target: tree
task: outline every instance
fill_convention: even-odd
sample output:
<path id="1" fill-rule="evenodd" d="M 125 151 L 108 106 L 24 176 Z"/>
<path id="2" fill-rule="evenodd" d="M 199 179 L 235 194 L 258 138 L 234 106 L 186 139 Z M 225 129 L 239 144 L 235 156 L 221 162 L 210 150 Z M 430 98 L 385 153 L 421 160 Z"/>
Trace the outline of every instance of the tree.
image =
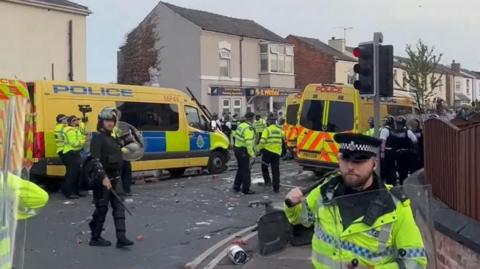
<path id="1" fill-rule="evenodd" d="M 438 66 L 441 60 L 443 54 L 435 55 L 435 50 L 434 46 L 430 47 L 419 40 L 414 49 L 411 45 L 406 45 L 406 52 L 409 57 L 402 62 L 402 67 L 405 71 L 402 85 L 395 81 L 397 85 L 405 90 L 407 85 L 417 104 L 417 106 L 421 113 L 425 113 L 426 103 L 431 100 L 435 93 L 435 90 L 442 85 L 442 77 L 444 76 L 444 72 L 438 72 Z"/>

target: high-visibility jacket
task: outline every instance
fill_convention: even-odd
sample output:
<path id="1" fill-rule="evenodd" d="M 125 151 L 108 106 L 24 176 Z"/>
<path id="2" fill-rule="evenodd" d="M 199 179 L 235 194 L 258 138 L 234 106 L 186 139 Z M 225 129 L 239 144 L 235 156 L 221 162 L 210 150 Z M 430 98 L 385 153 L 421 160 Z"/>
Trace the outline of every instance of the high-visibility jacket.
<path id="1" fill-rule="evenodd" d="M 265 119 L 261 118 L 260 119 L 255 121 L 253 125 L 253 127 L 255 131 L 257 134 L 261 134 L 267 126 Z"/>
<path id="2" fill-rule="evenodd" d="M 330 189 L 332 180 L 341 181 L 341 177 L 338 173 L 329 176 L 324 184 L 313 190 L 306 198 L 304 202 L 291 208 L 285 207 L 285 212 L 289 221 L 293 224 L 301 224 L 307 227 L 314 225 L 315 232 L 312 241 L 312 263 L 316 269 L 341 268 L 341 265 L 350 264 L 355 258 L 361 266 L 373 266 L 377 269 L 422 268 L 426 268 L 427 259 L 420 231 L 415 222 L 410 205 L 410 200 L 406 199 L 400 200 L 388 190 L 391 211 L 377 215 L 373 224 L 369 226 L 363 222 L 364 216 L 362 216 L 347 227 L 343 227 L 338 205 L 334 203 L 329 204 L 322 202 L 331 200 L 331 193 L 325 190 Z M 392 186 L 386 185 L 387 190 Z"/>
<path id="3" fill-rule="evenodd" d="M 364 132 L 364 136 L 365 135 L 373 137 L 374 136 L 374 132 L 375 132 L 374 128 L 370 128 Z"/>
<path id="4" fill-rule="evenodd" d="M 35 184 L 20 178 L 12 174 L 10 174 L 8 178 L 8 188 L 12 193 L 12 197 L 9 199 L 18 199 L 18 208 L 16 214 L 16 219 L 25 219 L 34 216 L 37 212 L 37 210 L 45 206 L 48 201 L 48 193 Z M 11 242 L 14 242 L 13 238 L 10 239 L 11 233 L 7 227 L 0 227 L 0 269 L 12 269 L 12 258 L 13 256 Z M 0 197 L 0 199 L 5 199 L 1 202 L 5 202 L 9 203 L 8 198 Z"/>
<path id="5" fill-rule="evenodd" d="M 64 129 L 65 125 L 61 123 L 56 124 L 54 131 L 56 147 L 57 148 L 56 152 L 58 155 L 58 153 L 63 151 L 65 143 L 65 138 Z"/>
<path id="6" fill-rule="evenodd" d="M 86 124 L 84 122 L 80 122 L 78 127 L 81 133 L 86 136 L 87 135 Z"/>
<path id="7" fill-rule="evenodd" d="M 82 132 L 79 127 L 66 126 L 64 129 L 65 139 L 65 145 L 63 151 L 64 155 L 65 154 L 71 151 L 78 151 L 82 149 L 86 141 L 86 137 Z"/>
<path id="8" fill-rule="evenodd" d="M 264 149 L 269 151 L 278 155 L 281 155 L 282 153 L 284 134 L 283 129 L 279 126 L 275 124 L 272 124 L 267 127 L 262 133 L 260 141 L 258 146 L 259 150 Z"/>
<path id="9" fill-rule="evenodd" d="M 246 122 L 242 122 L 237 128 L 234 132 L 235 145 L 234 146 L 238 148 L 246 148 L 248 153 L 252 158 L 256 155 L 254 149 L 254 143 L 255 135 L 254 130 L 251 125 Z"/>

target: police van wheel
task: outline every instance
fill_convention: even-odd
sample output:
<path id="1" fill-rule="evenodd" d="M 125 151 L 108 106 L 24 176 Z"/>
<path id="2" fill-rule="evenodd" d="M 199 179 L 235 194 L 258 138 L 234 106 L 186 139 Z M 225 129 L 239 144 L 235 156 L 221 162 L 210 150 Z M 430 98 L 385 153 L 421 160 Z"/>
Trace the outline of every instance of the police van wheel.
<path id="1" fill-rule="evenodd" d="M 216 174 L 224 172 L 227 168 L 226 161 L 227 163 L 227 158 L 225 153 L 220 151 L 213 151 L 210 156 L 208 165 L 208 169 L 209 173 L 214 174 Z"/>
<path id="2" fill-rule="evenodd" d="M 184 168 L 177 168 L 175 169 L 168 169 L 168 171 L 173 178 L 177 178 L 182 176 L 184 173 L 186 169 Z"/>

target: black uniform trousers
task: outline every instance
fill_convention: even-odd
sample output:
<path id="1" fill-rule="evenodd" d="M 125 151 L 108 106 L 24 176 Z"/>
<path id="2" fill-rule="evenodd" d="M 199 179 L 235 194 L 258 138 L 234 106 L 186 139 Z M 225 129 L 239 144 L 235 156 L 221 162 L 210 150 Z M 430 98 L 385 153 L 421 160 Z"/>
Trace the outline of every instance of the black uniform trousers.
<path id="1" fill-rule="evenodd" d="M 261 166 L 263 178 L 266 185 L 272 183 L 270 176 L 269 170 L 269 166 L 271 166 L 272 172 L 273 185 L 273 189 L 276 193 L 277 192 L 279 191 L 280 183 L 280 172 L 279 167 L 280 157 L 279 155 L 264 149 L 262 151 L 262 164 Z"/>
<path id="2" fill-rule="evenodd" d="M 242 190 L 243 193 L 248 193 L 250 189 L 251 182 L 250 165 L 250 157 L 245 147 L 240 148 L 236 147 L 234 149 L 235 156 L 237 161 L 238 167 L 234 182 L 234 187 L 233 185 L 234 190 L 238 191 Z"/>
<path id="3" fill-rule="evenodd" d="M 381 177 L 384 183 L 386 184 L 395 185 L 396 183 L 396 177 L 395 156 L 395 152 L 392 150 L 386 149 L 384 153 L 384 158 L 381 159 Z"/>
<path id="4" fill-rule="evenodd" d="M 66 166 L 66 172 L 65 179 L 61 188 L 63 194 L 67 197 L 73 194 L 78 194 L 79 192 L 81 172 L 81 165 L 82 161 L 80 151 L 69 151 L 63 155 L 63 160 Z"/>
<path id="5" fill-rule="evenodd" d="M 94 201 L 95 205 L 95 210 L 92 216 L 92 220 L 89 224 L 92 233 L 91 234 L 92 239 L 98 239 L 101 235 L 108 210 L 109 202 L 112 208 L 112 214 L 116 231 L 116 235 L 117 239 L 125 236 L 126 229 L 125 218 L 125 210 L 121 203 L 116 196 L 113 195 L 111 190 L 107 190 L 102 184 L 101 182 L 96 182 L 96 184 L 93 188 Z M 111 179 L 112 189 L 117 190 L 119 186 L 121 179 L 119 176 L 113 177 L 108 176 Z"/>
<path id="6" fill-rule="evenodd" d="M 129 161 L 125 161 L 123 162 L 122 171 L 122 182 L 123 190 L 125 193 L 129 193 L 131 192 L 132 176 L 132 169 L 131 162 Z"/>
<path id="7" fill-rule="evenodd" d="M 411 151 L 407 149 L 401 149 L 396 151 L 395 166 L 399 176 L 400 184 L 403 184 L 404 179 L 408 177 L 411 161 Z"/>

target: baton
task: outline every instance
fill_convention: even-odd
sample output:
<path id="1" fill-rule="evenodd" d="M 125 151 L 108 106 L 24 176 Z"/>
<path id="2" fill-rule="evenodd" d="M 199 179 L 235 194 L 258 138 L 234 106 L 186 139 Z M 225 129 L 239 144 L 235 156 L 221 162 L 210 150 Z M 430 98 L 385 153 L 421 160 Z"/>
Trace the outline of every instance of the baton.
<path id="1" fill-rule="evenodd" d="M 112 187 L 110 190 L 112 193 L 118 200 L 123 208 L 128 212 L 130 216 L 133 216 L 132 212 L 129 210 L 123 202 L 122 200 L 118 195 L 113 189 Z"/>
<path id="2" fill-rule="evenodd" d="M 324 182 L 327 178 L 334 173 L 338 172 L 339 171 L 335 170 L 331 172 L 326 174 L 326 175 L 317 181 L 308 186 L 300 188 L 300 190 L 304 196 L 313 190 Z M 296 205 L 290 199 L 286 198 L 285 201 L 284 201 L 288 208 Z"/>

